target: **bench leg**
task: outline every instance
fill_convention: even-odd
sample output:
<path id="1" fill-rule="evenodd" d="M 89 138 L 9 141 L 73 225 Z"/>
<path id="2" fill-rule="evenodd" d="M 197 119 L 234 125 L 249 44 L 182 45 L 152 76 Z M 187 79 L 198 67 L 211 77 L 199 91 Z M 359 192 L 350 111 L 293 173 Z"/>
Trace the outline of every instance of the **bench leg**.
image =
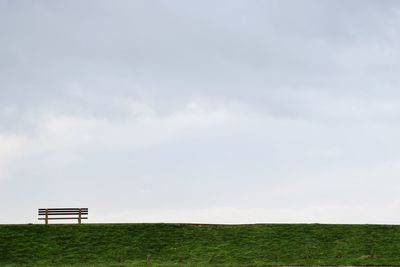
<path id="1" fill-rule="evenodd" d="M 45 213 L 45 223 L 47 226 L 48 222 L 48 211 L 46 208 Z"/>

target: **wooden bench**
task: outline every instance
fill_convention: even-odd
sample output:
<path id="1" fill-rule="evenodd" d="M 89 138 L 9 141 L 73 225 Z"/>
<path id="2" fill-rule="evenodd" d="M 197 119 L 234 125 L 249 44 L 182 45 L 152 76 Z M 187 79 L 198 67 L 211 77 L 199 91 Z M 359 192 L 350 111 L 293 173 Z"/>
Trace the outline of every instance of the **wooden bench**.
<path id="1" fill-rule="evenodd" d="M 41 208 L 43 209 L 38 209 L 38 213 L 39 217 L 38 220 L 45 220 L 45 224 L 48 224 L 49 219 L 50 220 L 63 220 L 74 219 L 78 220 L 78 224 L 81 224 L 82 219 L 88 219 L 88 217 L 81 217 L 84 215 L 88 215 L 88 208 Z"/>

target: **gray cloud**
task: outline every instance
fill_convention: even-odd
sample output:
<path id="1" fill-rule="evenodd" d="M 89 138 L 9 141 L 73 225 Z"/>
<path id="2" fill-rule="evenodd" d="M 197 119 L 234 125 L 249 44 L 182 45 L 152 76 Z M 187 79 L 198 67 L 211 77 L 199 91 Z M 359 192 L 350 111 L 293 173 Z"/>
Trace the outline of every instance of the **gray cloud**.
<path id="1" fill-rule="evenodd" d="M 400 98 L 398 89 L 400 4 L 396 1 L 272 1 L 120 1 L 111 3 L 107 1 L 0 1 L 0 172 L 0 201 L 4 203 L 9 222 L 34 221 L 34 210 L 41 205 L 89 205 L 95 212 L 94 219 L 99 221 L 182 220 L 214 222 L 308 221 L 329 222 L 393 222 L 397 217 L 389 213 L 400 205 L 392 196 L 400 190 L 394 184 L 398 169 Z M 378 218 L 366 213 L 365 205 L 387 208 L 387 213 Z M 16 215 L 15 206 L 26 213 Z M 227 217 L 217 216 L 219 210 Z"/>

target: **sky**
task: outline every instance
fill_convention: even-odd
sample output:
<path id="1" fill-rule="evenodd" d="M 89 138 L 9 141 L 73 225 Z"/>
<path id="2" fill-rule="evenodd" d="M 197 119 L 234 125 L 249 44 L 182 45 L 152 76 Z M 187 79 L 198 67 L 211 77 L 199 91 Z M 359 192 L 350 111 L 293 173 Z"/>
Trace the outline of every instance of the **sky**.
<path id="1" fill-rule="evenodd" d="M 89 223 L 106 222 L 143 222 L 240 223 L 338 223 L 399 224 L 400 217 L 400 2 L 387 0 L 302 0 L 225 0 L 212 1 L 156 0 L 119 1 L 88 0 L 36 1 L 0 0 L 0 223 L 37 223 L 37 209 L 55 207 L 89 207 Z"/>

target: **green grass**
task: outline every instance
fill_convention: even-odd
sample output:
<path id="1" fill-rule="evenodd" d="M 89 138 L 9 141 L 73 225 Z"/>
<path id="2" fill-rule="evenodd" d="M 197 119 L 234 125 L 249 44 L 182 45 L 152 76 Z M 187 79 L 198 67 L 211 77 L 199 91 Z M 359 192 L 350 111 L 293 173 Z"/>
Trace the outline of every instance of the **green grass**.
<path id="1" fill-rule="evenodd" d="M 400 226 L 386 225 L 331 225 L 309 224 L 267 224 L 245 225 L 206 225 L 184 224 L 92 224 L 72 225 L 0 225 L 0 266 L 199 266 L 257 266 L 280 265 L 400 265 Z"/>

